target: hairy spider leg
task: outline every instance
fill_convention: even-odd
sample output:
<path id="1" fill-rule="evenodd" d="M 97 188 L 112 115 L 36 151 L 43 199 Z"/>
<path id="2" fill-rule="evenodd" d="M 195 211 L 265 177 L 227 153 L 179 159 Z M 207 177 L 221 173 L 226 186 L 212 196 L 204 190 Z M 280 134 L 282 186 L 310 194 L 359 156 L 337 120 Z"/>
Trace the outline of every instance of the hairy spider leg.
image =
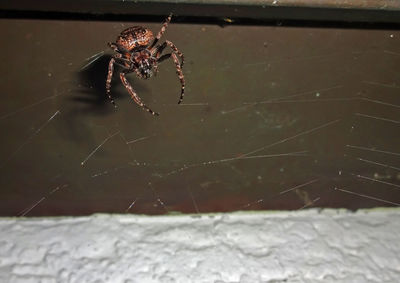
<path id="1" fill-rule="evenodd" d="M 108 45 L 109 47 L 115 51 L 115 52 L 120 53 L 120 52 L 117 45 L 115 43 L 109 42 Z"/>
<path id="2" fill-rule="evenodd" d="M 156 63 L 161 62 L 158 59 L 161 54 L 166 47 L 167 45 L 165 41 L 164 43 L 155 47 L 154 47 L 150 50 L 151 56 L 155 58 L 154 70 L 155 70 L 154 74 L 156 75 L 158 72 L 158 64 Z"/>
<path id="3" fill-rule="evenodd" d="M 122 67 L 127 68 L 131 68 L 131 64 L 132 62 L 128 59 L 130 58 L 126 58 L 123 56 L 130 56 L 130 53 L 122 54 L 118 47 L 115 43 L 109 42 L 108 44 L 110 48 L 114 50 L 117 54 L 116 54 L 112 57 L 118 58 L 120 60 L 125 61 L 126 64 Z M 121 66 L 122 66 L 121 64 L 115 63 Z"/>
<path id="4" fill-rule="evenodd" d="M 166 48 L 167 44 L 165 41 L 163 44 L 157 46 L 150 50 L 151 54 L 154 56 L 155 53 L 155 57 L 158 58 L 164 50 Z"/>
<path id="5" fill-rule="evenodd" d="M 160 56 L 164 50 L 167 46 L 168 45 L 171 47 L 172 51 L 176 53 L 181 59 L 181 68 L 183 67 L 184 61 L 184 56 L 173 43 L 167 40 L 164 43 L 156 47 L 155 47 L 151 50 L 151 54 L 154 55 L 154 53 L 156 58 L 160 58 Z"/>
<path id="6" fill-rule="evenodd" d="M 184 62 L 184 57 L 183 55 L 173 43 L 167 40 L 165 40 L 167 41 L 157 47 L 152 49 L 151 52 L 152 54 L 156 53 L 156 58 L 158 63 L 159 63 L 167 59 L 172 55 L 173 60 L 176 66 L 176 71 L 178 76 L 181 83 L 181 94 L 178 103 L 179 105 L 182 101 L 184 96 L 185 83 L 184 76 L 182 70 L 182 69 Z M 161 56 L 162 53 L 164 49 L 165 49 L 167 45 L 172 49 L 173 53 L 166 54 Z M 180 63 L 177 55 L 180 57 L 181 61 Z M 157 69 L 157 64 L 155 67 L 156 71 Z"/>
<path id="7" fill-rule="evenodd" d="M 157 116 L 160 114 L 158 113 L 153 111 L 143 103 L 134 90 L 126 78 L 125 73 L 121 72 L 123 73 L 120 73 L 120 78 L 122 82 L 130 94 L 132 99 L 140 106 L 151 114 Z"/>
<path id="8" fill-rule="evenodd" d="M 183 74 L 179 60 L 176 55 L 177 54 L 173 53 L 171 55 L 176 66 L 176 72 L 179 78 L 181 85 L 181 93 L 180 98 L 178 102 L 179 105 L 182 101 L 183 101 L 185 85 L 184 75 Z"/>
<path id="9" fill-rule="evenodd" d="M 160 57 L 157 61 L 159 63 L 163 62 L 165 60 L 170 58 L 171 57 L 171 53 L 167 53 L 169 54 L 165 54 Z"/>
<path id="10" fill-rule="evenodd" d="M 108 71 L 106 83 L 106 92 L 108 96 L 115 108 L 117 107 L 111 95 L 111 82 L 114 70 L 114 64 L 118 65 L 123 68 L 127 69 L 131 68 L 129 59 L 123 58 L 123 55 L 119 53 L 118 53 L 114 55 L 113 55 L 109 63 Z M 116 59 L 118 60 L 122 60 L 126 62 L 126 65 L 123 65 L 116 61 Z M 110 45 L 111 47 L 111 42 Z"/>
<path id="11" fill-rule="evenodd" d="M 183 74 L 182 69 L 184 62 L 184 57 L 183 55 L 173 43 L 167 40 L 166 41 L 167 45 L 171 48 L 173 52 L 171 55 L 174 62 L 176 66 L 176 72 L 179 78 L 181 85 L 181 94 L 178 103 L 179 104 L 183 101 L 185 85 L 184 75 Z M 181 61 L 180 63 L 177 55 L 180 57 Z M 162 57 L 165 61 L 166 57 L 165 60 L 162 55 L 159 59 L 161 59 Z"/>
<path id="12" fill-rule="evenodd" d="M 119 49 L 116 47 L 118 46 L 113 43 L 109 43 L 110 47 L 118 53 L 114 55 L 113 55 L 109 63 L 107 78 L 106 83 L 106 92 L 108 96 L 115 108 L 117 107 L 114 100 L 111 95 L 111 82 L 114 70 L 114 65 L 117 65 L 125 69 L 134 69 L 134 65 L 132 65 L 132 62 L 128 59 L 123 57 L 123 56 L 120 52 L 119 54 Z M 120 60 L 124 62 L 126 64 L 121 64 L 116 60 Z"/>
<path id="13" fill-rule="evenodd" d="M 110 88 L 111 90 L 111 82 L 114 69 L 115 58 L 113 57 L 112 57 L 109 62 L 107 78 L 106 83 L 106 92 L 108 96 L 115 108 L 117 107 L 115 103 L 113 97 L 112 99 Z"/>
<path id="14" fill-rule="evenodd" d="M 170 22 L 172 17 L 172 13 L 170 13 L 170 14 L 164 22 L 161 29 L 158 33 L 156 37 L 150 47 L 151 48 L 153 48 L 159 40 L 164 33 Z"/>
<path id="15" fill-rule="evenodd" d="M 166 42 L 170 47 L 173 51 L 175 53 L 180 57 L 181 61 L 180 67 L 182 68 L 184 64 L 184 57 L 183 53 L 179 51 L 177 47 L 170 41 L 166 40 Z"/>

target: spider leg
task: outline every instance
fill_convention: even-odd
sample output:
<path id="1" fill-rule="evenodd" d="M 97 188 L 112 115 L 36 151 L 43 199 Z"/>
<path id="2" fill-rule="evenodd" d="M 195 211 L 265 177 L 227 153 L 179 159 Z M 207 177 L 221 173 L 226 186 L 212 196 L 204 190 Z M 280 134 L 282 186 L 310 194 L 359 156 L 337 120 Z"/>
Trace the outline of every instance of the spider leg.
<path id="1" fill-rule="evenodd" d="M 143 103 L 130 84 L 127 80 L 125 74 L 126 73 L 120 73 L 120 78 L 125 87 L 128 91 L 131 96 L 131 97 L 135 102 L 136 103 L 151 114 L 157 116 L 160 114 L 158 113 L 153 111 Z"/>
<path id="2" fill-rule="evenodd" d="M 128 62 L 130 61 L 122 57 L 122 54 L 116 54 L 110 59 L 109 63 L 107 76 L 106 83 L 106 92 L 108 96 L 115 108 L 117 107 L 111 95 L 111 83 L 112 77 L 114 70 L 114 65 L 117 65 L 123 68 L 128 69 L 130 68 L 118 62 L 116 59 L 119 60 L 128 61 Z"/>
<path id="3" fill-rule="evenodd" d="M 160 63 L 165 60 L 170 58 L 171 57 L 171 53 L 167 53 L 169 54 L 165 54 L 160 57 L 157 59 L 157 63 Z"/>
<path id="4" fill-rule="evenodd" d="M 175 54 L 179 56 L 181 60 L 180 66 L 182 69 L 184 62 L 184 57 L 183 53 L 179 51 L 177 47 L 170 41 L 166 40 L 166 42 L 171 49 L 172 49 Z"/>
<path id="5" fill-rule="evenodd" d="M 125 58 L 123 54 L 119 53 L 121 52 L 118 48 L 116 44 L 112 43 L 108 43 L 111 48 L 117 53 L 113 55 L 114 58 L 119 60 L 124 61 L 130 65 L 131 61 L 127 58 Z M 124 67 L 125 68 L 129 68 L 129 66 L 127 65 L 122 65 L 115 62 L 117 64 Z"/>
<path id="6" fill-rule="evenodd" d="M 167 44 L 165 41 L 164 43 L 155 47 L 154 47 L 151 49 L 150 50 L 151 55 L 156 57 L 157 58 L 159 57 L 165 48 L 166 48 Z"/>
<path id="7" fill-rule="evenodd" d="M 113 57 L 112 57 L 109 62 L 108 71 L 106 82 L 106 92 L 108 96 L 115 108 L 117 107 L 111 95 L 110 88 L 111 90 L 111 82 L 114 69 L 115 58 Z"/>
<path id="8" fill-rule="evenodd" d="M 179 105 L 182 101 L 184 96 L 185 83 L 184 76 L 182 70 L 182 64 L 180 63 L 178 58 L 176 54 L 175 53 L 171 53 L 172 58 L 176 66 L 176 72 L 179 78 L 181 85 L 181 94 L 178 103 Z M 165 55 L 160 58 L 160 59 L 164 57 Z M 168 55 L 170 54 L 165 54 Z M 163 59 L 164 60 L 167 58 Z"/>
<path id="9" fill-rule="evenodd" d="M 130 64 L 132 62 L 130 60 L 121 56 L 121 54 L 118 54 L 113 57 L 115 57 L 122 61 L 126 62 L 126 63 Z M 126 65 L 125 68 L 127 67 Z"/>
<path id="10" fill-rule="evenodd" d="M 158 60 L 161 54 L 166 47 L 167 45 L 165 41 L 163 44 L 157 46 L 152 48 L 149 50 L 151 54 L 151 55 L 154 59 L 155 60 L 154 64 L 155 76 L 158 72 L 158 67 L 157 63 L 161 61 L 158 61 Z"/>
<path id="11" fill-rule="evenodd" d="M 109 42 L 108 45 L 110 48 L 114 50 L 114 51 L 119 53 L 119 50 L 116 44 L 111 42 Z"/>
<path id="12" fill-rule="evenodd" d="M 181 83 L 181 94 L 178 103 L 179 104 L 182 102 L 184 95 L 185 82 L 184 77 L 182 70 L 182 69 L 184 62 L 184 57 L 183 55 L 173 43 L 167 40 L 165 42 L 157 48 L 158 50 L 156 54 L 156 58 L 158 63 L 159 63 L 167 59 L 168 59 L 171 55 L 176 66 L 176 71 L 178 76 Z M 161 55 L 162 51 L 164 50 L 167 45 L 172 49 L 173 53 L 166 54 L 162 56 Z M 179 56 L 181 60 L 181 62 L 179 62 L 179 60 L 177 56 Z"/>
<path id="13" fill-rule="evenodd" d="M 131 68 L 126 65 L 121 63 L 120 64 L 117 60 L 116 62 L 115 60 L 114 65 L 117 65 L 123 68 L 124 69 L 129 69 Z"/>
<path id="14" fill-rule="evenodd" d="M 170 22 L 172 17 L 172 13 L 170 13 L 170 14 L 167 18 L 163 24 L 162 28 L 161 29 L 158 33 L 151 46 L 150 47 L 150 48 L 154 47 L 164 33 L 167 27 Z"/>

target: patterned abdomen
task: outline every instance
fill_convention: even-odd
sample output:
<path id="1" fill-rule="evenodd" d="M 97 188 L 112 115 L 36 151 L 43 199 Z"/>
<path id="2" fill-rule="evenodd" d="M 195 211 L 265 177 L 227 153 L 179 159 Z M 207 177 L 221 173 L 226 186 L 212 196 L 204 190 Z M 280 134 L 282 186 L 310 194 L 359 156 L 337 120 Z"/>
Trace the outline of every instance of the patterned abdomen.
<path id="1" fill-rule="evenodd" d="M 120 49 L 128 51 L 131 51 L 135 49 L 139 49 L 147 47 L 154 38 L 153 33 L 148 29 L 139 26 L 135 26 L 126 29 L 121 32 L 120 36 L 117 37 L 116 43 Z"/>

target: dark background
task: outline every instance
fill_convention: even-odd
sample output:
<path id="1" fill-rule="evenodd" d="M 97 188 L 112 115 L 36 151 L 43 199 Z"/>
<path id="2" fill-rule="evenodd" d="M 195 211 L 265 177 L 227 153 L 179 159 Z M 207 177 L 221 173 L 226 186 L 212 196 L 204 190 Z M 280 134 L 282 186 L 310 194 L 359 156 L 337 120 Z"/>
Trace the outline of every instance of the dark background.
<path id="1" fill-rule="evenodd" d="M 173 19 L 163 38 L 172 41 L 185 55 L 186 96 L 182 105 L 177 105 L 181 88 L 171 59 L 159 65 L 159 74 L 146 81 L 138 79 L 133 73 L 127 77 L 143 101 L 161 116 L 154 117 L 143 111 L 132 101 L 116 75 L 112 82 L 112 93 L 118 106 L 115 111 L 105 94 L 105 79 L 111 51 L 106 47 L 125 27 L 142 24 L 157 33 L 164 17 L 143 15 L 124 16 L 121 20 L 78 14 L 62 14 L 58 21 L 53 13 L 39 19 L 29 12 L 7 10 L 0 21 L 2 38 L 0 80 L 2 99 L 0 106 L 1 145 L 0 150 L 0 216 L 82 215 L 99 212 L 159 214 L 177 212 L 187 213 L 271 209 L 299 209 L 311 207 L 341 207 L 351 209 L 400 205 L 400 34 L 395 23 L 306 22 L 251 20 L 239 17 L 186 18 L 178 15 Z"/>

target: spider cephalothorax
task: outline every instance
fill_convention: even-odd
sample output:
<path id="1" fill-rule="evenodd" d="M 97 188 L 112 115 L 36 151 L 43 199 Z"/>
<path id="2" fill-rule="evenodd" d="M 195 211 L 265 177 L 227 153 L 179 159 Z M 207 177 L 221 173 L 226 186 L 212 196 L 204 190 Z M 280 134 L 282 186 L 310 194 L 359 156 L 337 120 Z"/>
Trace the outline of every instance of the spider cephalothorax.
<path id="1" fill-rule="evenodd" d="M 171 56 L 175 64 L 177 73 L 181 84 L 181 95 L 178 104 L 182 102 L 184 94 L 185 83 L 182 71 L 184 60 L 183 54 L 177 48 L 173 43 L 167 40 L 163 43 L 157 45 L 157 43 L 165 31 L 172 16 L 170 15 L 166 20 L 155 38 L 153 34 L 149 29 L 139 26 L 130 27 L 122 31 L 115 43 L 109 43 L 109 46 L 117 53 L 110 59 L 106 84 L 106 91 L 114 106 L 115 104 L 110 92 L 112 75 L 113 76 L 114 64 L 120 65 L 123 69 L 120 74 L 120 79 L 130 94 L 133 100 L 144 109 L 154 115 L 158 115 L 158 113 L 154 112 L 143 103 L 130 84 L 127 80 L 125 75 L 134 71 L 138 77 L 144 79 L 148 79 L 158 71 L 158 64 Z M 163 55 L 161 54 L 168 45 L 173 52 Z"/>

